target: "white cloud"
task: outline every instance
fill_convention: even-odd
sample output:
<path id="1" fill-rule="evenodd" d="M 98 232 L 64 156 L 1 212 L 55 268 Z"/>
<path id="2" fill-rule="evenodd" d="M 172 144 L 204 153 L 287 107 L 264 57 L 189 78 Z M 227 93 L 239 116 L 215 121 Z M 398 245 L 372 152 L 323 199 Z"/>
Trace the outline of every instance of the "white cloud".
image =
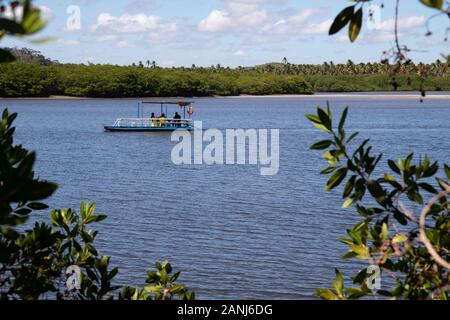
<path id="1" fill-rule="evenodd" d="M 306 25 L 300 30 L 299 31 L 300 34 L 309 35 L 326 35 L 328 32 L 333 21 L 331 20 L 326 20 L 321 22 L 315 23 L 310 23 Z"/>
<path id="2" fill-rule="evenodd" d="M 208 16 L 199 23 L 198 30 L 204 32 L 211 32 L 224 31 L 232 28 L 234 24 L 232 19 L 226 11 L 220 10 L 213 10 Z"/>
<path id="3" fill-rule="evenodd" d="M 308 20 L 318 12 L 318 10 L 313 8 L 306 8 L 306 9 L 298 11 L 298 12 L 292 15 L 287 18 L 287 22 L 296 25 L 300 25 L 308 22 Z"/>
<path id="4" fill-rule="evenodd" d="M 239 50 L 235 50 L 233 53 L 233 56 L 238 57 L 243 57 L 248 56 L 246 52 L 240 49 L 237 49 Z"/>
<path id="5" fill-rule="evenodd" d="M 401 18 L 398 21 L 398 28 L 401 29 L 408 29 L 425 26 L 424 25 L 427 19 L 423 16 L 409 16 L 411 17 Z M 394 19 L 390 19 L 381 23 L 375 27 L 376 30 L 392 32 L 395 28 L 395 21 Z"/>
<path id="6" fill-rule="evenodd" d="M 283 41 L 290 37 L 296 37 L 318 35 L 326 35 L 333 20 L 328 19 L 323 21 L 313 21 L 312 19 L 318 16 L 322 12 L 319 9 L 307 8 L 302 10 L 286 15 L 279 19 L 275 22 L 266 24 L 254 35 L 249 39 L 253 43 L 267 43 Z"/>
<path id="7" fill-rule="evenodd" d="M 369 35 L 363 35 L 362 41 L 365 43 L 369 43 L 386 42 L 394 41 L 395 39 L 395 35 L 393 32 L 383 31 L 379 31 L 373 33 Z"/>
<path id="8" fill-rule="evenodd" d="M 92 31 L 98 31 L 116 33 L 140 33 L 152 31 L 161 32 L 172 32 L 178 29 L 177 22 L 165 22 L 161 17 L 152 15 L 138 14 L 133 15 L 127 13 L 120 16 L 114 16 L 108 13 L 101 13 L 97 18 L 97 22 L 91 28 Z"/>
<path id="9" fill-rule="evenodd" d="M 198 26 L 198 30 L 202 32 L 211 32 L 234 31 L 260 26 L 268 20 L 268 14 L 266 10 L 260 6 L 268 1 L 267 0 L 225 0 L 225 8 L 220 10 L 216 9 L 211 11 L 206 18 L 202 19 Z"/>

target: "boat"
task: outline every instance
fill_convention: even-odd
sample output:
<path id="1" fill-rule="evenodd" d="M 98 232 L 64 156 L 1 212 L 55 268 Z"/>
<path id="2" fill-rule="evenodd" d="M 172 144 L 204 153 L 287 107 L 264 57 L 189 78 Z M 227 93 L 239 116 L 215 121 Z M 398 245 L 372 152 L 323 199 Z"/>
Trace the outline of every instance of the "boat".
<path id="1" fill-rule="evenodd" d="M 105 131 L 132 132 L 159 132 L 180 130 L 187 130 L 189 131 L 193 129 L 193 121 L 191 118 L 194 112 L 194 101 L 145 101 L 143 100 L 138 102 L 138 114 L 137 118 L 118 118 L 113 125 L 105 125 L 104 127 Z M 144 117 L 144 105 L 156 105 L 160 106 L 160 115 L 153 117 Z M 167 118 L 168 110 L 168 106 L 176 106 L 182 109 L 182 115 L 176 118 Z"/>

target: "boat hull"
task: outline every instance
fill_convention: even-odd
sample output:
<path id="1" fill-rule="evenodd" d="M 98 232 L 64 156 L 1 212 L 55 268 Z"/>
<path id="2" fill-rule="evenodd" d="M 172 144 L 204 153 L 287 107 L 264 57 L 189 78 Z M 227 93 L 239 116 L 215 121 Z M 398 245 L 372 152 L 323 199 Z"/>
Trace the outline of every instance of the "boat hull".
<path id="1" fill-rule="evenodd" d="M 104 126 L 105 131 L 116 132 L 171 132 L 179 129 L 180 130 L 185 130 L 190 131 L 194 128 L 190 127 L 136 127 L 114 126 Z"/>

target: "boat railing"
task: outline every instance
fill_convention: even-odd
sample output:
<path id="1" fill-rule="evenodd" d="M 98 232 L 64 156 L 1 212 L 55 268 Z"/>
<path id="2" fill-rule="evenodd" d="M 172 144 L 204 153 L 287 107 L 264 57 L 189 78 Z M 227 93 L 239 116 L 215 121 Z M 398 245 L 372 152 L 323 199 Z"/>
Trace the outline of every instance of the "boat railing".
<path id="1" fill-rule="evenodd" d="M 162 118 L 120 118 L 116 120 L 115 125 L 117 127 L 188 127 L 192 126 L 192 119 L 184 119 Z"/>

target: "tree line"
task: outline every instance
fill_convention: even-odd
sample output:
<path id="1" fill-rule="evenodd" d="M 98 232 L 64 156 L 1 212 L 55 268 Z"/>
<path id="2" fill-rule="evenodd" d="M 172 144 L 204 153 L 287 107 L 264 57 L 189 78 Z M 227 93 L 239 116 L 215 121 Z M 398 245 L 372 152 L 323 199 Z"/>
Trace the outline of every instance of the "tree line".
<path id="1" fill-rule="evenodd" d="M 443 91 L 450 90 L 450 71 L 449 64 L 438 60 L 431 64 L 417 64 L 411 63 L 398 66 L 385 63 L 354 63 L 350 60 L 345 64 L 337 64 L 326 62 L 320 65 L 310 65 L 290 64 L 285 57 L 282 63 L 271 63 L 258 66 L 230 68 L 219 65 L 207 67 L 178 67 L 166 68 L 158 67 L 156 62 L 136 63 L 129 66 L 82 64 L 63 64 L 48 59 L 38 52 L 26 49 L 9 49 L 16 56 L 16 62 L 0 65 L 0 97 L 45 97 L 55 95 L 107 98 L 124 97 L 217 96 L 286 94 L 311 94 L 316 92 L 385 91 L 396 89 L 410 91 L 414 90 Z M 397 68 L 396 87 L 392 86 L 390 79 L 393 68 Z"/>

